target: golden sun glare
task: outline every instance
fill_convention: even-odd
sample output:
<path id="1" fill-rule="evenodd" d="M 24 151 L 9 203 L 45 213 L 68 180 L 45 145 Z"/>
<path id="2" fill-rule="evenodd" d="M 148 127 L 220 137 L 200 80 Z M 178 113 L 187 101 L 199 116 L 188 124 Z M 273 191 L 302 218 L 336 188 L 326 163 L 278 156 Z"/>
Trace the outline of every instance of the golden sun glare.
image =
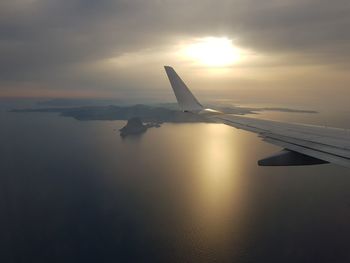
<path id="1" fill-rule="evenodd" d="M 235 63 L 240 59 L 241 55 L 240 50 L 234 46 L 231 40 L 225 37 L 206 37 L 204 38 L 196 39 L 195 41 L 187 45 L 183 48 L 182 52 L 185 57 L 190 59 L 202 65 L 210 67 L 223 67 L 231 65 Z"/>

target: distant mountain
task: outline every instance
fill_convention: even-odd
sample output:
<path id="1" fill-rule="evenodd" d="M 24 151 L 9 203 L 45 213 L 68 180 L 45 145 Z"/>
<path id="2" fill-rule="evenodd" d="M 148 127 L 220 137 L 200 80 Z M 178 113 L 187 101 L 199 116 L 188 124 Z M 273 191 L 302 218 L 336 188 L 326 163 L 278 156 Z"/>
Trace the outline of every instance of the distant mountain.
<path id="1" fill-rule="evenodd" d="M 61 108 L 48 108 L 26 109 L 16 109 L 11 112 L 55 112 L 59 113 L 63 116 L 72 117 L 78 120 L 82 120 L 86 121 L 91 120 L 129 120 L 130 118 L 137 117 L 146 122 L 173 122 L 177 123 L 182 122 L 208 122 L 208 120 L 201 116 L 176 110 L 166 108 L 149 106 L 139 104 L 141 105 L 127 106 L 123 107 L 117 106 L 91 106 L 83 107 Z"/>
<path id="2" fill-rule="evenodd" d="M 123 105 L 122 101 L 115 99 L 108 100 L 104 99 L 72 99 L 59 98 L 55 99 L 39 101 L 38 100 L 37 105 L 40 107 L 72 107 L 93 106 L 99 106 L 118 105 Z"/>
<path id="3" fill-rule="evenodd" d="M 63 116 L 72 117 L 78 120 L 86 121 L 91 120 L 128 120 L 132 118 L 137 117 L 141 119 L 145 122 L 173 122 L 177 123 L 184 122 L 211 122 L 202 116 L 180 111 L 176 105 L 170 104 L 160 104 L 163 106 L 152 106 L 139 104 L 132 106 L 116 106 L 112 105 L 106 106 L 90 106 L 68 107 L 33 108 L 29 109 L 16 109 L 11 112 L 55 112 L 59 113 Z M 302 110 L 283 108 L 252 108 L 232 106 L 214 106 L 211 108 L 216 108 L 224 113 L 229 114 L 243 115 L 248 114 L 255 114 L 261 111 L 274 111 L 285 112 L 308 113 L 317 113 L 316 111 Z"/>

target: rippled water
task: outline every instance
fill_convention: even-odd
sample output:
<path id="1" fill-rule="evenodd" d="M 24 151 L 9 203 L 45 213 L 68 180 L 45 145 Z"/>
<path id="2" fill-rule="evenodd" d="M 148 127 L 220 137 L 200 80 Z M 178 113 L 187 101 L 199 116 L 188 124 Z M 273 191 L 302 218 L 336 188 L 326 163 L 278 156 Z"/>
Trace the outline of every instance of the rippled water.
<path id="1" fill-rule="evenodd" d="M 330 165 L 303 167 L 258 167 L 256 161 L 280 149 L 262 142 L 253 134 L 218 124 L 165 124 L 160 128 L 151 128 L 144 135 L 121 139 L 117 131 L 126 123 L 122 121 L 95 121 L 83 122 L 46 113 L 11 113 L 1 112 L 0 147 L 0 222 L 1 262 L 346 262 L 350 261 L 349 243 L 350 239 L 350 174 L 348 169 Z M 266 113 L 263 117 L 281 118 L 290 121 L 307 121 L 315 123 L 329 122 L 333 125 L 349 128 L 348 114 L 337 114 L 330 118 L 328 113 L 319 115 Z"/>

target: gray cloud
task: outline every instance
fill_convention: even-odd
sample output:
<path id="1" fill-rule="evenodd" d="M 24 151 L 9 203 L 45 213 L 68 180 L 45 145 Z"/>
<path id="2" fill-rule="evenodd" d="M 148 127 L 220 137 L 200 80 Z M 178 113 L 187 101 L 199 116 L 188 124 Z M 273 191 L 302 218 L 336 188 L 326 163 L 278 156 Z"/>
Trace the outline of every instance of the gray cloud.
<path id="1" fill-rule="evenodd" d="M 100 71 L 84 71 L 85 66 L 104 59 L 140 50 L 161 48 L 182 37 L 213 35 L 226 35 L 233 38 L 240 46 L 271 55 L 291 55 L 301 64 L 305 63 L 340 66 L 349 64 L 350 24 L 350 2 L 345 0 L 330 1 L 322 0 L 238 0 L 230 1 L 198 0 L 190 1 L 180 0 L 176 1 L 166 0 L 101 0 L 97 1 L 89 0 L 14 0 L 0 3 L 0 91 L 5 84 L 25 82 L 44 83 L 47 87 L 62 86 L 81 88 L 98 84 L 128 86 L 122 73 L 116 72 L 114 78 L 105 78 L 106 74 Z"/>

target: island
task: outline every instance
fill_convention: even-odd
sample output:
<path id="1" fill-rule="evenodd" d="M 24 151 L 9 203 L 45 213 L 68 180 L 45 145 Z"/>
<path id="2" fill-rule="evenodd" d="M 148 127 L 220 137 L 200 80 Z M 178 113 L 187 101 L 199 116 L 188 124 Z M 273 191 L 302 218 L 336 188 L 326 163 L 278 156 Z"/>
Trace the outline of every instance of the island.
<path id="1" fill-rule="evenodd" d="M 209 122 L 211 121 L 202 116 L 195 114 L 187 113 L 183 112 L 178 109 L 167 108 L 165 107 L 153 106 L 138 104 L 140 105 L 126 106 L 117 106 L 113 105 L 105 106 L 84 106 L 80 107 L 48 108 L 17 109 L 15 109 L 10 111 L 20 113 L 27 112 L 58 113 L 62 116 L 71 117 L 77 120 L 83 121 L 106 120 L 128 120 L 135 117 L 139 118 L 148 124 L 153 123 L 160 123 L 167 122 L 180 123 L 187 122 L 185 123 L 198 122 Z"/>
<path id="2" fill-rule="evenodd" d="M 124 138 L 129 135 L 136 135 L 144 133 L 148 128 L 155 127 L 160 127 L 160 123 L 156 122 L 153 122 L 143 123 L 141 119 L 137 117 L 132 117 L 134 118 L 130 118 L 125 126 L 119 130 L 120 132 L 120 136 Z"/>
<path id="3" fill-rule="evenodd" d="M 63 107 L 69 103 L 64 101 L 66 103 L 59 107 L 40 107 L 34 108 L 14 109 L 10 112 L 22 113 L 27 112 L 57 113 L 65 117 L 71 117 L 77 120 L 82 121 L 107 120 L 129 120 L 133 118 L 140 118 L 145 125 L 157 124 L 165 122 L 178 123 L 189 123 L 202 122 L 203 123 L 214 122 L 202 115 L 181 111 L 176 104 L 146 105 L 141 104 L 125 106 L 110 105 L 104 106 L 97 105 L 91 106 Z M 299 113 L 317 113 L 317 111 L 282 108 L 264 108 L 242 107 L 230 105 L 208 105 L 207 107 L 216 109 L 226 114 L 244 115 L 251 114 L 257 114 L 263 111 L 292 112 Z M 53 104 L 56 105 L 59 101 L 54 101 L 49 105 Z"/>

